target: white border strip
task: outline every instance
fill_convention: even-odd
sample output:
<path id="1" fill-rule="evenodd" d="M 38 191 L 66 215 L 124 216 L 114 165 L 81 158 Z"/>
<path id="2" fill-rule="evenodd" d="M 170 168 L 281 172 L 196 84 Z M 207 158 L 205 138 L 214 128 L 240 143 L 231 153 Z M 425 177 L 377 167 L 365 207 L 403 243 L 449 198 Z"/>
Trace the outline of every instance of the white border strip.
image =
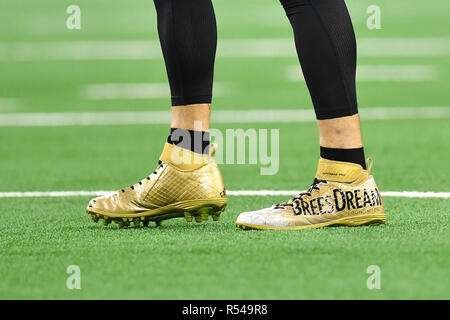
<path id="1" fill-rule="evenodd" d="M 115 192 L 113 191 L 96 190 L 98 191 L 59 191 L 37 192 L 0 192 L 0 198 L 14 198 L 37 197 L 67 197 L 90 196 L 99 196 Z M 430 192 L 408 191 L 395 191 L 391 192 L 381 192 L 382 196 L 387 197 L 421 198 L 450 198 L 450 192 Z M 293 190 L 237 190 L 235 191 L 227 190 L 227 195 L 236 196 L 292 196 L 299 193 L 299 191 Z"/>

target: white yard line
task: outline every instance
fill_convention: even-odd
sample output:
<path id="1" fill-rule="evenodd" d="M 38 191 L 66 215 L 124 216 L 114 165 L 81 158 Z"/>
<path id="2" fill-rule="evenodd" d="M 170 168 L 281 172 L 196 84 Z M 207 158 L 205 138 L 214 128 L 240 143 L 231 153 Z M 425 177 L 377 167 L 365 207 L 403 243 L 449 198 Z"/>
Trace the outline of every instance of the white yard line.
<path id="1" fill-rule="evenodd" d="M 170 123 L 171 115 L 170 111 L 144 111 L 140 112 L 101 112 L 61 113 L 10 113 L 0 114 L 0 127 L 25 126 L 85 126 L 118 125 L 161 124 L 166 124 Z M 260 110 L 214 110 L 212 113 L 212 123 L 216 124 L 221 123 L 284 123 L 307 122 L 315 121 L 315 116 L 312 109 L 286 109 L 272 110 L 262 109 Z M 450 118 L 450 106 L 428 106 L 424 107 L 382 107 L 360 108 L 360 112 L 362 120 L 390 120 L 413 119 L 446 119 Z"/>
<path id="2" fill-rule="evenodd" d="M 421 82 L 438 80 L 439 72 L 437 66 L 423 65 L 358 65 L 356 78 L 358 82 Z M 305 80 L 301 71 L 300 66 L 297 65 L 286 68 L 286 76 L 289 81 L 295 82 L 300 81 L 304 82 Z"/>
<path id="3" fill-rule="evenodd" d="M 38 197 L 66 197 L 89 196 L 99 196 L 115 192 L 113 191 L 96 190 L 98 191 L 59 191 L 37 192 L 0 192 L 0 198 L 15 198 Z M 299 193 L 301 191 L 293 190 L 235 190 L 237 191 L 227 190 L 227 195 L 234 196 L 292 196 Z M 395 191 L 393 192 L 381 192 L 382 196 L 387 197 L 423 198 L 450 198 L 450 192 L 429 192 L 407 191 Z"/>
<path id="4" fill-rule="evenodd" d="M 119 40 L 106 41 L 91 41 L 30 42 L 0 43 L 0 60 L 15 60 L 22 61 L 45 60 L 139 60 L 158 59 L 162 58 L 159 40 L 137 40 L 133 41 Z M 450 37 L 434 38 L 358 38 L 358 56 L 450 56 Z M 277 38 L 253 39 L 219 39 L 217 55 L 220 58 L 276 58 L 295 57 L 296 53 L 293 38 Z"/>
<path id="5" fill-rule="evenodd" d="M 80 97 L 91 100 L 102 100 L 125 99 L 153 99 L 166 98 L 170 96 L 169 84 L 165 82 L 163 83 L 110 83 L 88 84 L 82 87 L 80 91 Z M 229 90 L 230 85 L 220 82 L 214 83 L 214 96 L 225 96 Z"/>

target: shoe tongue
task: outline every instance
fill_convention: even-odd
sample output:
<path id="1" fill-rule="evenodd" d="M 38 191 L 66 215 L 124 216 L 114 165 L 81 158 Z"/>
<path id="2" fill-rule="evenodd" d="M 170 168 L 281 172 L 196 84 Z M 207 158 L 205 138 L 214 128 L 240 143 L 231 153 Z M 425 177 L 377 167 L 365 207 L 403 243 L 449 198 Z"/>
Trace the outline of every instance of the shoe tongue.
<path id="1" fill-rule="evenodd" d="M 161 162 L 168 163 L 177 168 L 184 171 L 189 171 L 197 169 L 205 165 L 211 161 L 210 156 L 196 153 L 169 143 L 166 143 L 164 147 L 163 151 L 160 157 Z"/>
<path id="2" fill-rule="evenodd" d="M 365 170 L 358 164 L 348 162 L 334 161 L 320 158 L 316 174 L 316 178 L 322 180 L 332 181 L 336 182 L 349 183 L 356 181 L 361 175 Z"/>

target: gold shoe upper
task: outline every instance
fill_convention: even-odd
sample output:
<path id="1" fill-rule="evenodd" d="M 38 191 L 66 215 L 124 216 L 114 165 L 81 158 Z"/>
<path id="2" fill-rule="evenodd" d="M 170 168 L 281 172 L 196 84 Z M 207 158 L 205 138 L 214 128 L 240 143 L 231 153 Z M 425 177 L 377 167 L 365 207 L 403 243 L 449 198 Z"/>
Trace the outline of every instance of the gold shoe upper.
<path id="1" fill-rule="evenodd" d="M 222 177 L 217 165 L 213 157 L 215 150 L 215 146 L 211 145 L 211 151 L 210 155 L 200 155 L 168 143 L 166 142 L 158 167 L 151 175 L 132 186 L 107 195 L 95 198 L 90 201 L 87 207 L 88 212 L 119 214 L 136 214 L 170 205 L 179 202 L 189 200 L 210 199 L 225 198 L 225 189 Z"/>
<path id="2" fill-rule="evenodd" d="M 280 227 L 296 227 L 326 224 L 333 220 L 360 215 L 372 216 L 384 215 L 384 209 L 379 190 L 374 179 L 370 174 L 370 167 L 366 170 L 357 164 L 320 159 L 314 183 L 308 191 L 304 192 L 284 203 L 278 204 L 268 208 L 256 211 L 243 213 L 237 218 L 237 223 L 253 225 Z"/>

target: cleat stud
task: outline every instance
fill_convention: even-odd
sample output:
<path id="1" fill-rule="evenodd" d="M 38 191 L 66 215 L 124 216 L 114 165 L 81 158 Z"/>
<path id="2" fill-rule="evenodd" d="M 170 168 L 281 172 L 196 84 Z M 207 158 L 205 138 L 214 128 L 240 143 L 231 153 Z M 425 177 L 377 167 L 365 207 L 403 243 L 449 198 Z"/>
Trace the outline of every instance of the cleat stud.
<path id="1" fill-rule="evenodd" d="M 220 217 L 220 215 L 213 215 L 212 218 L 213 216 L 213 221 L 218 221 Z"/>
<path id="2" fill-rule="evenodd" d="M 135 227 L 140 227 L 141 220 L 139 219 L 135 219 L 133 222 Z"/>
<path id="3" fill-rule="evenodd" d="M 128 221 L 128 218 L 122 218 L 122 219 L 124 222 Z"/>
<path id="4" fill-rule="evenodd" d="M 143 217 L 140 217 L 140 220 L 145 221 L 145 216 L 141 216 Z"/>
<path id="5" fill-rule="evenodd" d="M 198 223 L 202 222 L 203 220 L 201 216 L 195 216 L 195 221 Z"/>
<path id="6" fill-rule="evenodd" d="M 112 221 L 107 218 L 104 218 L 103 221 L 104 226 L 108 226 L 111 222 Z"/>
<path id="7" fill-rule="evenodd" d="M 91 214 L 91 218 L 93 222 L 97 223 L 99 219 L 99 217 L 97 215 L 93 214 Z"/>
<path id="8" fill-rule="evenodd" d="M 156 221 L 155 222 L 157 227 L 160 227 L 162 225 L 162 221 L 158 220 Z"/>
<path id="9" fill-rule="evenodd" d="M 148 220 L 144 220 L 143 223 L 144 227 L 148 227 L 149 225 L 149 221 Z"/>
<path id="10" fill-rule="evenodd" d="M 193 218 L 191 214 L 187 212 L 186 213 L 185 211 L 184 216 L 187 222 L 192 222 L 193 220 Z"/>
<path id="11" fill-rule="evenodd" d="M 116 221 L 117 224 L 119 228 L 120 229 L 124 228 L 124 226 L 123 222 L 119 221 Z"/>

